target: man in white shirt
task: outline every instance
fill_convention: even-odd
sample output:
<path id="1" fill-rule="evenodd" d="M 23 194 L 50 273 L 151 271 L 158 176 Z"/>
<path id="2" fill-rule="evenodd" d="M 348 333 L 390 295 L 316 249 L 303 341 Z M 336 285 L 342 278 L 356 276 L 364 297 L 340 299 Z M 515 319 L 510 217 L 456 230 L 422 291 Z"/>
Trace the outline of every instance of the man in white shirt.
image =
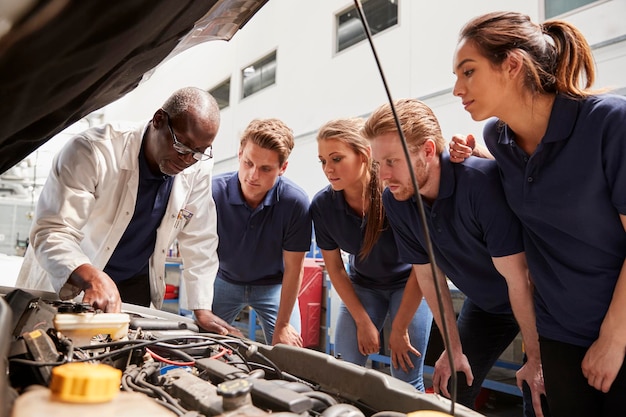
<path id="1" fill-rule="evenodd" d="M 18 287 L 33 288 L 56 291 L 62 299 L 74 298 L 84 291 L 83 300 L 106 312 L 119 312 L 122 302 L 160 307 L 165 293 L 165 259 L 170 245 L 177 239 L 184 265 L 183 278 L 188 300 L 188 308 L 194 311 L 199 325 L 207 330 L 222 334 L 240 332 L 212 314 L 213 282 L 218 267 L 215 205 L 211 197 L 212 143 L 217 133 L 220 119 L 219 108 L 214 98 L 204 90 L 191 87 L 175 91 L 156 112 L 149 122 L 141 125 L 109 124 L 92 128 L 72 138 L 55 158 L 49 177 L 39 199 L 30 235 L 30 244 L 17 283 Z"/>

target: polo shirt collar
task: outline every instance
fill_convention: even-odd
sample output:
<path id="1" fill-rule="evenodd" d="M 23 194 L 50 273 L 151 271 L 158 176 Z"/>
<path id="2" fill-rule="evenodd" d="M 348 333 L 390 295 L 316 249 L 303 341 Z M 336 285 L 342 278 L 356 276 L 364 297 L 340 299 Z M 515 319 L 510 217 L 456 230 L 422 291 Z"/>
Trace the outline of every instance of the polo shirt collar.
<path id="1" fill-rule="evenodd" d="M 551 113 L 547 130 L 543 139 L 541 140 L 545 143 L 552 142 L 557 142 L 569 138 L 573 132 L 578 119 L 579 109 L 581 102 L 577 99 L 561 94 L 557 94 Z"/>
<path id="2" fill-rule="evenodd" d="M 446 198 L 450 197 L 453 193 L 455 188 L 455 180 L 453 164 L 449 160 L 450 156 L 448 151 L 444 149 L 444 150 L 440 156 L 440 180 L 438 193 L 437 197 L 435 201 Z M 414 194 L 411 199 L 415 203 L 417 202 L 416 195 Z"/>
<path id="3" fill-rule="evenodd" d="M 142 180 L 153 181 L 163 181 L 171 177 L 161 173 L 155 174 L 150 170 L 143 146 L 141 146 L 139 154 L 139 175 Z"/>
<path id="4" fill-rule="evenodd" d="M 439 189 L 437 199 L 438 200 L 446 198 L 451 197 L 454 191 L 455 187 L 455 181 L 454 170 L 450 157 L 448 150 L 444 150 L 440 156 L 440 176 Z"/>
<path id="5" fill-rule="evenodd" d="M 544 143 L 550 143 L 565 140 L 571 135 L 577 122 L 578 115 L 578 111 L 580 104 L 579 100 L 562 94 L 557 94 L 552 108 L 547 130 L 542 141 Z M 499 144 L 510 145 L 514 140 L 514 135 L 506 123 L 503 128 L 503 131 L 498 140 Z"/>
<path id="6" fill-rule="evenodd" d="M 280 198 L 279 192 L 278 189 L 280 185 L 282 182 L 282 176 L 279 176 L 276 181 L 274 185 L 267 193 L 264 199 L 263 204 L 265 206 L 270 206 L 275 204 L 279 202 Z"/>
<path id="7" fill-rule="evenodd" d="M 342 212 L 346 214 L 360 219 L 361 217 L 356 215 L 353 211 L 348 205 L 346 201 L 344 191 L 334 191 L 330 185 L 328 187 L 331 197 L 333 209 Z"/>
<path id="8" fill-rule="evenodd" d="M 228 199 L 229 204 L 234 205 L 245 205 L 246 203 L 240 189 L 240 184 L 237 170 L 227 179 Z M 280 198 L 278 191 L 278 188 L 282 181 L 282 177 L 279 176 L 273 187 L 268 191 L 264 199 L 259 206 L 270 206 L 277 203 Z"/>

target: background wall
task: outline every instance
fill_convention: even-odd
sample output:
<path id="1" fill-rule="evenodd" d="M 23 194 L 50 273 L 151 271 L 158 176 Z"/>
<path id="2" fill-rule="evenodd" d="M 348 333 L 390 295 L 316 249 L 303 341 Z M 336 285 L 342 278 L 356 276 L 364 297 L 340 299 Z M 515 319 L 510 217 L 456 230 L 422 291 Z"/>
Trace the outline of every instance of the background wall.
<path id="1" fill-rule="evenodd" d="M 231 77 L 230 106 L 222 110 L 222 124 L 214 145 L 216 160 L 215 173 L 237 169 L 236 156 L 239 136 L 249 121 L 255 118 L 276 117 L 282 119 L 294 130 L 297 140 L 286 175 L 301 184 L 311 196 L 326 184 L 317 156 L 317 148 L 314 138 L 317 129 L 328 120 L 339 117 L 365 116 L 387 99 L 369 44 L 364 41 L 335 54 L 335 15 L 354 5 L 350 0 L 271 0 L 229 43 L 217 41 L 194 47 L 164 63 L 141 85 L 132 93 L 102 110 L 103 119 L 148 119 L 174 89 L 189 85 L 210 89 Z M 474 122 L 461 106 L 460 100 L 452 95 L 454 79 L 451 61 L 458 33 L 463 24 L 473 16 L 495 10 L 513 10 L 529 14 L 536 21 L 541 21 L 544 1 L 512 0 L 481 0 L 470 2 L 447 0 L 432 2 L 398 0 L 398 24 L 376 35 L 374 41 L 393 98 L 416 97 L 424 100 L 433 108 L 441 123 L 444 136 L 449 138 L 455 133 L 472 133 L 480 140 L 482 123 Z M 578 25 L 593 46 L 599 74 L 597 85 L 625 88 L 623 75 L 626 71 L 626 26 L 622 23 L 626 12 L 626 0 L 597 1 L 560 17 Z M 241 98 L 241 70 L 274 50 L 277 54 L 276 84 L 246 98 Z"/>

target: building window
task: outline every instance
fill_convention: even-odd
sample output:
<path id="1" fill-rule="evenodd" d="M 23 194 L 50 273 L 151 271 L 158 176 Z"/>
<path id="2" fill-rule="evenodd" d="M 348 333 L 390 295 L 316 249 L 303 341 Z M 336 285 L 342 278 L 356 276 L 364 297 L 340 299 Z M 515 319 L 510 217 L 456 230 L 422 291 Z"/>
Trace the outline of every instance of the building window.
<path id="1" fill-rule="evenodd" d="M 276 50 L 269 55 L 262 59 L 246 67 L 242 70 L 243 94 L 243 98 L 247 97 L 271 85 L 275 84 L 276 76 Z"/>
<path id="2" fill-rule="evenodd" d="M 545 10 L 545 18 L 549 19 L 594 2 L 598 0 L 545 0 L 544 4 Z"/>
<path id="3" fill-rule="evenodd" d="M 374 35 L 398 23 L 398 0 L 363 0 L 362 5 L 364 14 L 370 28 L 371 34 Z M 337 41 L 336 48 L 337 52 L 341 51 L 367 38 L 357 11 L 354 6 L 336 16 L 336 37 Z"/>
<path id="4" fill-rule="evenodd" d="M 209 90 L 209 92 L 216 100 L 219 106 L 220 111 L 221 110 L 229 106 L 230 102 L 229 98 L 230 96 L 230 78 L 229 78 L 215 87 Z"/>

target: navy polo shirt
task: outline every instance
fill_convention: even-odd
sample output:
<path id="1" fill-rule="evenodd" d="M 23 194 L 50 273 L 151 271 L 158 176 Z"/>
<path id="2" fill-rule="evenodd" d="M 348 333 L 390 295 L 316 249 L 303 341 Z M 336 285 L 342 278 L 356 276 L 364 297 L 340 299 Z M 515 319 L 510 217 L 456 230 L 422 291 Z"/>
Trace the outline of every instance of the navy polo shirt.
<path id="1" fill-rule="evenodd" d="M 304 252 L 309 251 L 311 243 L 312 224 L 309 212 L 309 201 L 307 193 L 292 181 L 280 175 L 273 188 L 269 190 L 261 204 L 254 209 L 249 207 L 242 196 L 237 171 L 215 176 L 212 183 L 214 200 L 216 205 L 219 242 L 218 248 L 219 266 L 218 276 L 226 281 L 237 284 L 269 285 L 281 283 L 284 271 L 283 251 Z"/>
<path id="2" fill-rule="evenodd" d="M 626 235 L 619 214 L 626 214 L 626 99 L 620 96 L 604 95 L 577 100 L 557 95 L 545 135 L 533 155 L 529 156 L 515 145 L 513 132 L 493 119 L 484 128 L 485 142 L 499 164 L 504 188 L 510 205 L 522 222 L 525 230 L 525 247 L 530 270 L 534 279 L 537 321 L 539 334 L 551 339 L 586 347 L 598 338 L 601 323 L 609 306 L 619 273 L 626 258 Z"/>
<path id="3" fill-rule="evenodd" d="M 321 249 L 328 250 L 341 249 L 349 254 L 349 275 L 352 282 L 369 288 L 386 289 L 399 289 L 404 287 L 413 265 L 401 262 L 392 229 L 387 225 L 383 230 L 368 256 L 361 260 L 358 255 L 361 249 L 364 236 L 366 222 L 349 207 L 345 200 L 343 191 L 334 191 L 330 185 L 315 195 L 311 204 L 311 213 L 315 228 L 316 243 Z"/>
<path id="4" fill-rule="evenodd" d="M 507 205 L 498 174 L 498 169 L 495 161 L 471 157 L 461 164 L 450 163 L 448 152 L 440 156 L 441 168 L 440 188 L 438 196 L 431 207 L 424 202 L 427 221 L 436 263 L 458 289 L 482 309 L 491 313 L 512 313 L 506 281 L 495 268 L 491 258 L 512 255 L 523 251 L 521 227 L 518 220 Z M 430 263 L 426 249 L 424 230 L 415 198 L 398 202 L 387 188 L 382 196 L 388 218 L 394 229 L 401 257 L 404 261 L 414 264 L 425 264 Z"/>
<path id="5" fill-rule="evenodd" d="M 150 171 L 142 145 L 139 155 L 139 183 L 134 214 L 121 239 L 115 249 L 104 270 L 116 283 L 133 277 L 137 275 L 149 273 L 149 260 L 153 253 L 156 240 L 156 231 L 165 213 L 173 182 L 173 177 L 161 174 L 154 174 Z"/>

